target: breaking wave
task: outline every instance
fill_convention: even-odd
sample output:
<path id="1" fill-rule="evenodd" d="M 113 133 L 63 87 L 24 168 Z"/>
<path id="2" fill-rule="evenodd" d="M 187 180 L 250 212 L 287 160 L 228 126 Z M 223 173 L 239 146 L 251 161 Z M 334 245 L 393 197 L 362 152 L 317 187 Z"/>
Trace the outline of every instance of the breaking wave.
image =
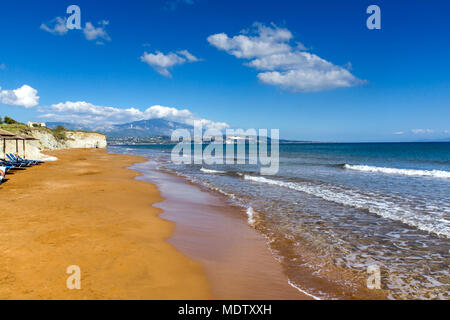
<path id="1" fill-rule="evenodd" d="M 376 193 L 365 194 L 358 191 L 330 185 L 320 185 L 309 183 L 304 183 L 288 182 L 270 179 L 264 177 L 245 175 L 244 179 L 250 181 L 283 187 L 302 192 L 330 201 L 343 205 L 351 206 L 360 209 L 369 211 L 382 217 L 403 223 L 426 232 L 433 233 L 439 236 L 450 238 L 450 221 L 442 217 L 438 217 L 426 214 L 419 214 L 397 204 L 387 197 L 375 194 Z"/>
<path id="2" fill-rule="evenodd" d="M 380 167 L 364 165 L 357 165 L 343 164 L 343 168 L 351 170 L 355 170 L 365 172 L 392 174 L 410 176 L 418 176 L 440 178 L 450 178 L 450 172 L 441 170 L 427 170 L 405 169 L 392 168 L 384 167 Z"/>
<path id="3" fill-rule="evenodd" d="M 226 172 L 224 171 L 214 170 L 210 169 L 206 169 L 202 167 L 200 170 L 201 171 L 205 173 L 214 174 L 222 174 Z"/>

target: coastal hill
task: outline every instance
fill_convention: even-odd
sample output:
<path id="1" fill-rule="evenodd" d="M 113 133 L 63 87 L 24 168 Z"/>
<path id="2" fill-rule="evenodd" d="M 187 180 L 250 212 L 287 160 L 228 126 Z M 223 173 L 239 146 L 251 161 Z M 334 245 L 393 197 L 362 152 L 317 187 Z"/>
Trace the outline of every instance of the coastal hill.
<path id="1" fill-rule="evenodd" d="M 78 148 L 106 148 L 107 144 L 105 135 L 97 132 L 67 130 L 63 127 L 57 127 L 53 129 L 44 127 L 29 127 L 22 123 L 12 121 L 9 123 L 1 123 L 0 128 L 12 133 L 26 135 L 34 138 L 37 140 L 27 140 L 25 143 L 25 156 L 29 159 L 46 159 L 45 155 L 41 153 L 50 150 Z M 23 141 L 6 140 L 6 153 L 17 153 L 21 156 L 24 156 L 24 148 Z M 3 152 L 3 139 L 1 142 Z"/>

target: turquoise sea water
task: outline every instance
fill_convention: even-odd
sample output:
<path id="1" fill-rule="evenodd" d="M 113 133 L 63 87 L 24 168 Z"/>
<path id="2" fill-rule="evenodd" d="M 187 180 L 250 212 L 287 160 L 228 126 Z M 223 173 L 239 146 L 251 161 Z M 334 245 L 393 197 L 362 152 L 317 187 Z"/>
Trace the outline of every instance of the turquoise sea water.
<path id="1" fill-rule="evenodd" d="M 137 146 L 111 147 L 112 152 L 127 153 L 145 156 L 158 163 L 161 169 L 177 174 L 214 192 L 221 193 L 232 204 L 242 207 L 250 225 L 267 237 L 269 246 L 282 265 L 292 285 L 297 286 L 319 297 L 333 298 L 365 297 L 371 294 L 366 288 L 367 267 L 375 265 L 380 268 L 383 294 L 390 298 L 417 298 L 448 299 L 450 280 L 449 265 L 450 233 L 450 143 L 407 143 L 321 144 L 280 145 L 280 169 L 276 175 L 261 176 L 258 165 L 175 165 L 170 160 L 171 146 Z"/>

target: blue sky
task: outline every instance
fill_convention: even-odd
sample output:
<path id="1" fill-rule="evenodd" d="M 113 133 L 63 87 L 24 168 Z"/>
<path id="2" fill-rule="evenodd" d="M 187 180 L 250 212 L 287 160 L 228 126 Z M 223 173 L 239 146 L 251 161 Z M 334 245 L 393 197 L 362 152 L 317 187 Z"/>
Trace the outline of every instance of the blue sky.
<path id="1" fill-rule="evenodd" d="M 21 121 L 33 120 L 114 123 L 143 118 L 162 117 L 182 122 L 188 122 L 198 118 L 205 119 L 205 124 L 241 128 L 279 128 L 282 138 L 330 141 L 407 141 L 450 137 L 450 24 L 448 20 L 450 1 L 283 1 L 182 0 L 166 1 L 44 1 L 4 2 L 0 10 L 0 116 L 9 115 Z M 81 10 L 81 30 L 64 30 L 67 6 L 77 4 Z M 376 3 L 381 9 L 381 30 L 369 30 L 366 26 L 366 7 Z"/>

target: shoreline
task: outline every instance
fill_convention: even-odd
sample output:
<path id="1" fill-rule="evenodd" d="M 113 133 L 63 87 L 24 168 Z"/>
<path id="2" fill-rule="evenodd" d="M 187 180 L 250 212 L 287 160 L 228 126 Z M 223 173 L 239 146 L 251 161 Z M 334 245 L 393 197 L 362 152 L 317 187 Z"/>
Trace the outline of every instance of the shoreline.
<path id="1" fill-rule="evenodd" d="M 129 168 L 142 173 L 137 179 L 152 183 L 157 186 L 165 200 L 159 202 L 155 206 L 164 210 L 160 217 L 175 222 L 175 229 L 168 241 L 188 257 L 202 264 L 208 278 L 215 299 L 246 299 L 251 300 L 262 299 L 307 300 L 317 298 L 292 285 L 267 245 L 267 240 L 258 232 L 248 225 L 246 213 L 240 208 L 231 206 L 221 197 L 194 184 L 178 176 L 157 169 L 153 161 L 148 158 L 148 162 L 136 164 Z"/>
<path id="2" fill-rule="evenodd" d="M 152 205 L 164 200 L 154 184 L 136 180 L 140 173 L 126 168 L 136 163 L 142 163 L 146 159 L 135 156 L 109 154 L 108 150 L 94 149 L 72 149 L 47 152 L 60 160 L 17 171 L 7 176 L 8 180 L 0 186 L 0 193 L 2 200 L 2 214 L 0 218 L 0 299 L 209 299 L 213 298 L 203 267 L 197 262 L 188 258 L 166 240 L 172 236 L 175 224 L 160 217 L 161 210 Z M 69 275 L 65 272 L 70 265 L 78 265 L 81 270 L 81 290 L 69 290 L 65 284 Z"/>
<path id="3" fill-rule="evenodd" d="M 0 279 L 0 299 L 244 299 L 312 299 L 308 294 L 292 286 L 267 245 L 265 238 L 248 224 L 245 212 L 229 205 L 220 197 L 178 177 L 156 169 L 140 171 L 140 167 L 151 166 L 151 159 L 133 155 L 110 153 L 108 149 L 69 149 L 46 152 L 60 160 L 18 171 L 8 176 L 8 180 L 0 186 L 0 195 L 4 199 L 0 221 Z M 68 266 L 77 265 L 81 270 L 81 290 L 69 290 L 66 285 Z"/>
<path id="4" fill-rule="evenodd" d="M 323 280 L 306 268 L 300 270 L 292 268 L 290 257 L 292 252 L 281 251 L 290 247 L 283 243 L 276 242 L 277 238 L 266 232 L 264 220 L 259 218 L 259 212 L 253 212 L 253 207 L 231 201 L 233 194 L 229 197 L 218 188 L 210 188 L 183 174 L 178 174 L 174 171 L 159 168 L 159 154 L 154 158 L 153 153 L 133 151 L 133 149 L 111 149 L 123 155 L 129 153 L 147 158 L 148 162 L 135 165 L 130 168 L 143 174 L 137 179 L 151 182 L 157 186 L 165 200 L 155 205 L 165 212 L 160 216 L 176 223 L 174 234 L 168 241 L 173 244 L 188 257 L 201 263 L 205 270 L 215 298 L 222 299 L 312 299 L 316 300 L 329 299 L 386 299 L 380 291 L 370 291 L 364 287 L 356 293 L 333 281 L 342 277 L 341 269 L 333 269 L 328 274 L 331 280 Z M 314 251 L 302 248 L 297 248 L 303 255 L 303 263 L 317 259 Z M 237 289 L 242 286 L 256 289 L 255 290 Z M 297 259 L 291 259 L 295 265 Z M 233 264 L 228 262 L 234 258 Z"/>

